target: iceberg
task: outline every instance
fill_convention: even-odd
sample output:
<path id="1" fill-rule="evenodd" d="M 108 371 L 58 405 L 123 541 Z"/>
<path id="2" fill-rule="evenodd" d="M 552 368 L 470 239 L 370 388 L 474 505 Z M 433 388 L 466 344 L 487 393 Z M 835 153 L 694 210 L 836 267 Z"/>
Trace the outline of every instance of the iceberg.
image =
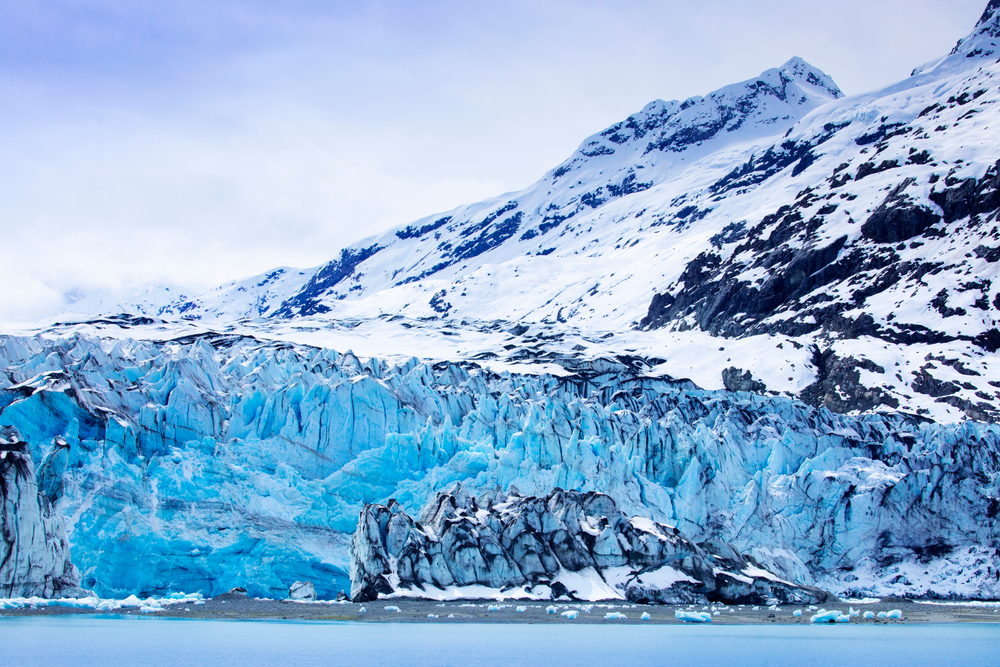
<path id="1" fill-rule="evenodd" d="M 712 616 L 710 613 L 702 612 L 693 612 L 678 610 L 675 613 L 675 618 L 680 621 L 688 623 L 707 623 L 712 621 Z"/>

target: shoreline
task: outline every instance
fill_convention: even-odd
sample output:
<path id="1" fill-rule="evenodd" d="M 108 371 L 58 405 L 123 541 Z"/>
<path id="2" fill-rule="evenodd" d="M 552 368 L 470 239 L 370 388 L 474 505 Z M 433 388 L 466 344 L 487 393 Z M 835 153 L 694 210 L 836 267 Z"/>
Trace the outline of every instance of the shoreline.
<path id="1" fill-rule="evenodd" d="M 821 609 L 837 610 L 844 614 L 855 611 L 848 624 L 1000 623 L 1000 602 L 915 601 L 890 598 L 876 602 L 843 602 L 821 605 L 780 605 L 773 607 L 746 605 L 641 605 L 621 601 L 589 602 L 559 602 L 470 600 L 440 601 L 411 599 L 387 599 L 364 603 L 327 601 L 311 602 L 250 598 L 240 594 L 226 593 L 210 599 L 168 602 L 158 609 L 147 607 L 122 607 L 112 610 L 65 606 L 40 606 L 0 610 L 0 617 L 64 616 L 71 615 L 108 615 L 129 617 L 210 620 L 352 621 L 368 623 L 396 623 L 603 624 L 689 624 L 674 618 L 676 610 L 712 614 L 711 625 L 811 625 L 810 618 Z M 864 612 L 887 612 L 900 609 L 902 619 L 862 618 Z M 606 614 L 623 614 L 626 618 L 605 618 Z M 566 618 L 562 612 L 577 612 L 576 618 Z"/>

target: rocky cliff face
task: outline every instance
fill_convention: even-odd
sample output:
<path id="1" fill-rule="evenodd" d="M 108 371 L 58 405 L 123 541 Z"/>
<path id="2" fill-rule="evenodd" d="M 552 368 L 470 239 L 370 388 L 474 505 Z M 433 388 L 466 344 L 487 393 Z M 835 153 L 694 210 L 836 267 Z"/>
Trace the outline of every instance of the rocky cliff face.
<path id="1" fill-rule="evenodd" d="M 496 594 L 511 597 L 587 600 L 624 599 L 636 602 L 670 604 L 715 602 L 759 604 L 772 599 L 803 604 L 826 601 L 827 592 L 786 582 L 719 540 L 696 545 L 673 528 L 644 517 L 627 517 L 607 494 L 557 490 L 542 498 L 500 493 L 485 496 L 481 502 L 457 485 L 432 497 L 417 523 L 393 500 L 386 505 L 367 505 L 362 511 L 352 545 L 351 576 L 353 600 L 364 601 L 393 596 L 480 598 Z"/>
<path id="2" fill-rule="evenodd" d="M 23 442 L 16 428 L 8 426 L 0 430 L 0 540 L 0 597 L 79 597 L 87 593 L 79 588 L 80 574 L 70 561 L 70 546 L 66 536 L 62 517 L 54 511 L 49 498 L 36 482 L 35 471 L 27 443 Z"/>

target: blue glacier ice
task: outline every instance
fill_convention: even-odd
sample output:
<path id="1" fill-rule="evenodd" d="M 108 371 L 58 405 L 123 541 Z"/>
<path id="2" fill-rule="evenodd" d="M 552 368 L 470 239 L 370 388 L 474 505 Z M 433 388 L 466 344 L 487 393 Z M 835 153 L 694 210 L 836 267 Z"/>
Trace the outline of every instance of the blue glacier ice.
<path id="1" fill-rule="evenodd" d="M 792 582 L 818 585 L 842 593 L 1000 597 L 998 545 L 999 427 L 973 422 L 945 426 L 902 414 L 843 416 L 785 398 L 701 390 L 688 381 L 645 377 L 609 359 L 569 376 L 497 374 L 470 363 L 385 362 L 334 351 L 233 335 L 209 334 L 162 342 L 74 334 L 0 337 L 0 424 L 17 426 L 39 465 L 38 484 L 64 519 L 74 562 L 82 572 L 82 584 L 104 597 L 147 596 L 183 591 L 214 595 L 240 585 L 256 596 L 284 597 L 295 581 L 313 581 L 320 599 L 348 589 L 349 542 L 364 504 L 394 499 L 414 515 L 436 492 L 458 481 L 471 493 L 515 491 L 543 496 L 555 488 L 610 494 L 625 512 L 675 526 L 696 543 L 718 537 Z"/>

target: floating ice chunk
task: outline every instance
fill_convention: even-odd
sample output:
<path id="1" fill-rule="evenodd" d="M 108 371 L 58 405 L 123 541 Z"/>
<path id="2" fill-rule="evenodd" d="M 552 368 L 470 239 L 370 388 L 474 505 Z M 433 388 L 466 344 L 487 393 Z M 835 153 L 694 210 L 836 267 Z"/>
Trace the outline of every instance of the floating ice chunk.
<path id="1" fill-rule="evenodd" d="M 363 614 L 367 611 L 365 607 L 361 607 L 358 611 L 359 614 Z"/>
<path id="2" fill-rule="evenodd" d="M 651 619 L 651 615 L 647 612 L 643 612 L 640 618 L 641 620 L 646 621 Z"/>
<path id="3" fill-rule="evenodd" d="M 449 613 L 448 618 L 454 618 L 454 614 L 450 614 Z"/>
<path id="4" fill-rule="evenodd" d="M 607 620 L 626 620 L 627 616 L 620 612 L 610 612 L 605 614 L 604 619 Z"/>
<path id="5" fill-rule="evenodd" d="M 860 616 L 860 610 L 856 610 L 852 607 L 849 608 L 849 613 L 851 617 L 856 617 Z"/>
<path id="6" fill-rule="evenodd" d="M 384 606 L 384 611 L 393 611 L 397 612 L 397 613 L 401 611 L 399 607 L 394 605 Z"/>
<path id="7" fill-rule="evenodd" d="M 427 616 L 427 618 L 438 618 L 438 615 L 431 613 L 430 612 Z"/>
<path id="8" fill-rule="evenodd" d="M 877 618 L 886 618 L 886 613 L 885 611 L 881 611 L 877 613 Z"/>
<path id="9" fill-rule="evenodd" d="M 525 613 L 527 608 L 524 606 L 517 606 L 516 608 L 516 612 L 523 613 L 524 611 Z"/>
<path id="10" fill-rule="evenodd" d="M 886 613 L 885 618 L 892 619 L 902 619 L 902 611 L 898 609 L 890 611 Z"/>
<path id="11" fill-rule="evenodd" d="M 802 610 L 796 610 L 793 612 L 793 616 L 797 617 L 801 617 L 802 615 Z"/>
<path id="12" fill-rule="evenodd" d="M 775 598 L 771 598 L 766 601 L 767 606 L 777 606 L 781 602 L 777 599 Z"/>
<path id="13" fill-rule="evenodd" d="M 130 595 L 118 604 L 119 607 L 141 607 L 142 603 L 140 599 L 134 595 Z"/>
<path id="14" fill-rule="evenodd" d="M 570 610 L 562 613 L 561 615 L 571 620 L 575 620 L 579 615 L 579 611 L 575 610 Z"/>
<path id="15" fill-rule="evenodd" d="M 558 613 L 558 609 L 554 606 L 550 606 L 546 607 L 546 613 L 549 614 L 554 614 Z"/>
<path id="16" fill-rule="evenodd" d="M 689 622 L 700 623 L 711 622 L 712 618 L 711 614 L 703 612 L 690 612 L 677 610 L 679 611 L 675 611 L 675 618 L 683 622 Z"/>
<path id="17" fill-rule="evenodd" d="M 836 620 L 836 622 L 841 623 L 849 623 L 852 617 L 848 614 L 841 614 Z"/>
<path id="18" fill-rule="evenodd" d="M 715 616 L 719 616 L 721 612 L 717 611 L 716 611 L 711 615 Z"/>
<path id="19" fill-rule="evenodd" d="M 497 611 L 501 611 L 501 607 L 498 605 L 490 605 L 487 610 L 493 612 Z"/>
<path id="20" fill-rule="evenodd" d="M 810 618 L 810 623 L 832 623 L 839 622 L 842 615 L 838 610 L 820 610 Z M 848 620 L 851 617 L 847 616 Z"/>
<path id="21" fill-rule="evenodd" d="M 863 614 L 863 618 L 868 620 L 876 618 L 875 617 L 875 613 L 871 611 L 865 611 Z"/>

